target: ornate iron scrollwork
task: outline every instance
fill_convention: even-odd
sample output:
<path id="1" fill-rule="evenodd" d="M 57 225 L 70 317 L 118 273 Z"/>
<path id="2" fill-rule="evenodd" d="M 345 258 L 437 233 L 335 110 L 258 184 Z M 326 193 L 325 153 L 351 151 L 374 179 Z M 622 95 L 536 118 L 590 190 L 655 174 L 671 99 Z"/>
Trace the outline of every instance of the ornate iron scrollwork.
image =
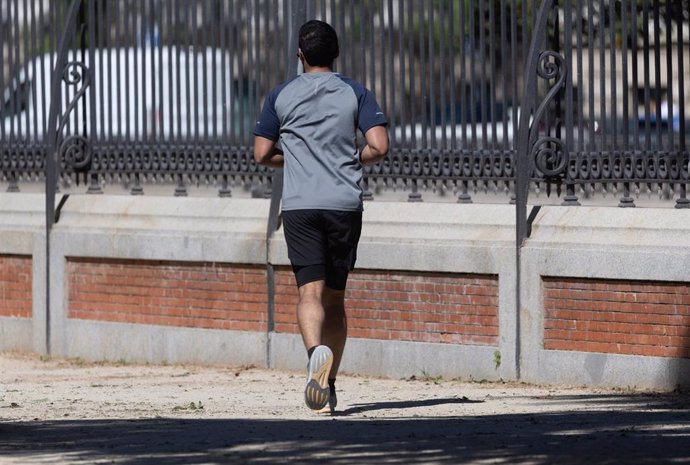
<path id="1" fill-rule="evenodd" d="M 74 170 L 79 171 L 90 165 L 92 157 L 91 147 L 89 141 L 84 137 L 80 135 L 71 135 L 64 139 L 61 144 L 59 149 L 60 157 L 67 165 L 72 167 Z"/>
<path id="2" fill-rule="evenodd" d="M 548 179 L 560 178 L 566 175 L 569 156 L 566 144 L 561 140 L 552 136 L 546 136 L 536 139 L 539 123 L 550 103 L 554 100 L 565 84 L 568 72 L 564 57 L 556 52 L 548 50 L 540 54 L 536 70 L 537 76 L 547 81 L 556 80 L 534 113 L 530 135 L 530 153 L 538 170 Z"/>
<path id="3" fill-rule="evenodd" d="M 70 114 L 76 107 L 80 100 L 85 94 L 87 89 L 90 84 L 90 75 L 89 70 L 84 63 L 73 61 L 67 63 L 63 69 L 62 78 L 67 85 L 76 87 L 80 84 L 59 120 L 58 138 L 62 136 L 65 127 L 69 120 Z M 82 171 L 86 169 L 90 166 L 92 155 L 90 144 L 87 138 L 82 135 L 68 135 L 59 145 L 59 151 L 60 159 L 64 161 L 67 165 L 76 171 Z"/>
<path id="4" fill-rule="evenodd" d="M 553 137 L 545 137 L 537 140 L 531 149 L 531 156 L 534 158 L 536 167 L 548 178 L 557 177 L 565 173 L 568 161 L 568 152 L 565 144 L 560 139 Z"/>

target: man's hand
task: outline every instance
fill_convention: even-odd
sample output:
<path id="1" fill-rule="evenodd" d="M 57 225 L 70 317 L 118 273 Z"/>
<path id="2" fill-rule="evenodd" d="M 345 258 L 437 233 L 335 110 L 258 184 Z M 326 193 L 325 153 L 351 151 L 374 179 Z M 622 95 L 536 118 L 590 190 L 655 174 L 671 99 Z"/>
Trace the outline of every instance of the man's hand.
<path id="1" fill-rule="evenodd" d="M 389 141 L 387 127 L 379 125 L 371 128 L 365 133 L 365 138 L 367 143 L 360 153 L 360 159 L 363 165 L 368 165 L 374 164 L 383 159 L 387 155 L 389 148 Z"/>
<path id="2" fill-rule="evenodd" d="M 284 163 L 283 151 L 278 150 L 275 146 L 275 141 L 259 136 L 255 136 L 254 141 L 254 158 L 257 164 L 275 168 L 282 168 Z"/>

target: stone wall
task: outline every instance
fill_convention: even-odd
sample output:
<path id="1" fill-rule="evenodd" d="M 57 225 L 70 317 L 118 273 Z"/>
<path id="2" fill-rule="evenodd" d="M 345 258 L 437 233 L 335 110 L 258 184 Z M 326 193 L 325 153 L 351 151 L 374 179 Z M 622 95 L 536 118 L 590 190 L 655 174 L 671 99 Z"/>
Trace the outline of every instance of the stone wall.
<path id="1" fill-rule="evenodd" d="M 522 251 L 521 288 L 518 311 L 514 217 L 514 206 L 500 205 L 369 202 L 366 207 L 357 268 L 352 274 L 347 293 L 349 339 L 342 369 L 347 372 L 393 377 L 429 376 L 667 389 L 690 384 L 690 211 L 670 209 L 626 209 L 595 207 L 542 207 Z M 0 350 L 48 351 L 57 356 L 164 363 L 252 364 L 290 370 L 304 370 L 305 354 L 294 317 L 297 294 L 281 230 L 266 244 L 268 200 L 75 195 L 69 198 L 51 235 L 49 274 L 47 266 L 42 194 L 0 194 Z M 268 289 L 269 262 L 274 272 L 274 288 Z M 50 315 L 46 315 L 46 297 L 50 297 Z"/>

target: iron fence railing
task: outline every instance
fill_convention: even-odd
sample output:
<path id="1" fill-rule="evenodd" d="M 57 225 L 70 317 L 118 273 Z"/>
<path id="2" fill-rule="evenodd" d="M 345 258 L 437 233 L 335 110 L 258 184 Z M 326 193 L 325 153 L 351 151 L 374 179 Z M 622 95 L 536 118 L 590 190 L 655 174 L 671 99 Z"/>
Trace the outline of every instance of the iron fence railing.
<path id="1" fill-rule="evenodd" d="M 634 205 L 635 192 L 664 191 L 678 207 L 688 206 L 686 187 L 690 183 L 687 118 L 690 113 L 690 9 L 687 0 L 605 0 L 561 0 L 548 9 L 545 30 L 535 30 L 538 2 L 531 0 L 359 1 L 319 0 L 306 3 L 306 16 L 324 19 L 337 27 L 342 43 L 336 70 L 360 80 L 376 93 L 390 120 L 392 154 L 380 165 L 367 168 L 365 183 L 368 198 L 385 189 L 408 189 L 410 200 L 421 200 L 425 189 L 452 191 L 460 201 L 472 201 L 473 190 L 490 188 L 514 194 L 518 132 L 528 131 L 531 188 L 555 193 L 568 205 L 599 192 L 620 192 L 620 206 Z M 176 195 L 184 195 L 189 183 L 208 183 L 227 196 L 234 185 L 260 185 L 270 191 L 271 173 L 251 161 L 252 126 L 266 92 L 286 76 L 285 70 L 297 64 L 286 51 L 291 3 L 286 0 L 82 0 L 71 28 L 65 26 L 70 0 L 6 0 L 0 7 L 0 117 L 0 179 L 12 190 L 20 190 L 22 182 L 44 180 L 50 131 L 57 131 L 57 176 L 63 186 L 83 182 L 88 192 L 98 192 L 108 183 L 125 182 L 133 194 L 142 193 L 149 182 L 174 182 Z M 65 69 L 54 70 L 61 38 L 66 38 Z M 526 67 L 530 51 L 538 52 L 537 69 Z M 48 127 L 50 108 L 58 105 L 55 127 Z M 53 101 L 52 86 L 58 86 L 57 101 Z M 533 95 L 524 94 L 533 82 Z"/>

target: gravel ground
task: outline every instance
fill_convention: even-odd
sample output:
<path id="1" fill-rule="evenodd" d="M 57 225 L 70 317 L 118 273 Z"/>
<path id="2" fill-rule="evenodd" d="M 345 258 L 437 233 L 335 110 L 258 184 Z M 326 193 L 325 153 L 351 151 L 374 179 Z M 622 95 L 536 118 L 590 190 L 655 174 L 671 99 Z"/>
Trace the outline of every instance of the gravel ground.
<path id="1" fill-rule="evenodd" d="M 306 464 L 495 464 L 690 464 L 690 395 L 679 393 L 670 394 L 507 383 L 474 383 L 441 379 L 381 379 L 356 376 L 338 377 L 339 406 L 336 416 L 314 414 L 302 404 L 304 374 L 244 367 L 167 366 L 87 363 L 79 360 L 47 359 L 31 355 L 0 353 L 0 464 L 266 464 L 283 463 Z"/>

